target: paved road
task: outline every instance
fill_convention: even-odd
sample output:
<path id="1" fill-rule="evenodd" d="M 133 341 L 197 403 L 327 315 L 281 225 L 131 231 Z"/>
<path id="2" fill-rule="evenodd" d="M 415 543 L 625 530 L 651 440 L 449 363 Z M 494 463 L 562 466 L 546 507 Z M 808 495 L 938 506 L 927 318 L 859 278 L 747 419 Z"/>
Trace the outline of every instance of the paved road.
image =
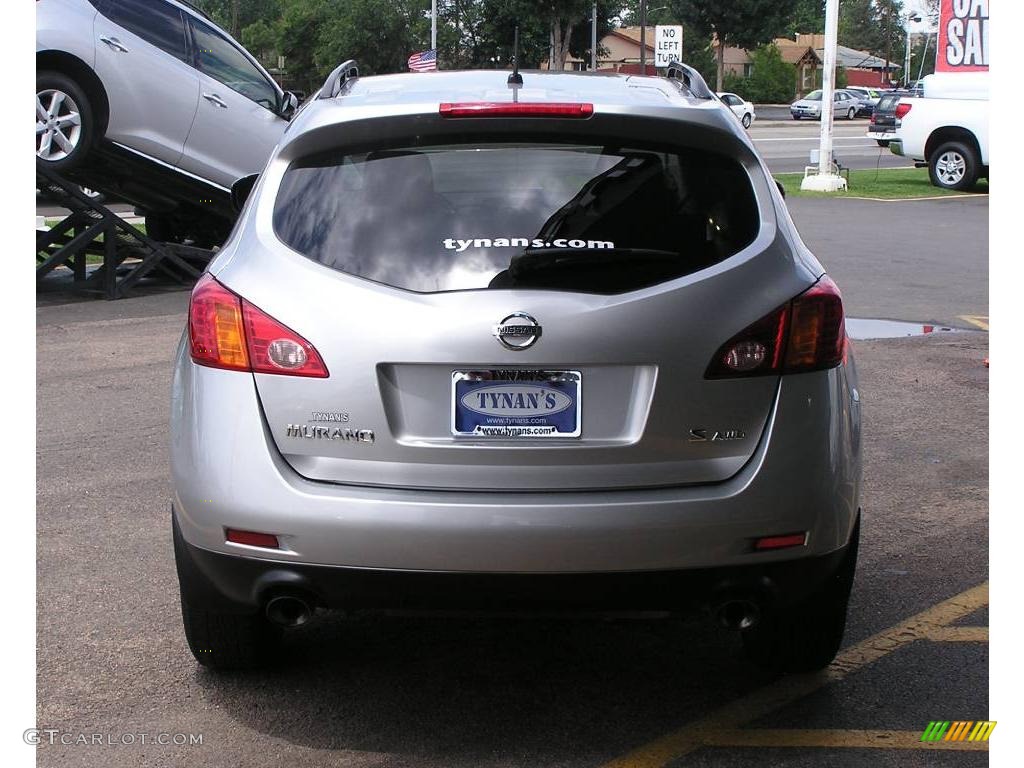
<path id="1" fill-rule="evenodd" d="M 918 321 L 965 326 L 964 315 L 988 315 L 988 197 L 975 197 L 933 200 L 877 202 L 854 200 L 791 197 L 787 204 L 805 242 L 839 284 L 850 316 Z"/>
<path id="2" fill-rule="evenodd" d="M 804 121 L 770 122 L 758 121 L 751 126 L 750 135 L 773 173 L 800 172 L 809 164 L 809 151 L 818 147 L 820 126 L 818 122 Z M 886 148 L 879 147 L 874 139 L 866 138 L 868 121 L 864 119 L 858 119 L 851 122 L 839 121 L 834 124 L 834 155 L 844 166 L 856 169 L 865 169 L 897 167 L 912 167 L 913 163 L 892 153 Z"/>
<path id="3" fill-rule="evenodd" d="M 46 300 L 37 311 L 38 443 L 38 727 L 109 734 L 202 733 L 202 746 L 42 746 L 39 766 L 390 766 L 485 767 L 684 766 L 979 766 L 988 765 L 984 752 L 954 754 L 922 747 L 916 738 L 930 719 L 979 719 L 987 716 L 987 559 L 987 336 L 975 333 L 856 344 L 864 406 L 864 534 L 845 650 L 831 676 L 765 677 L 737 659 L 738 638 L 705 623 L 464 618 L 328 617 L 295 631 L 279 668 L 255 675 L 215 675 L 196 667 L 182 640 L 168 527 L 167 423 L 170 356 L 182 329 L 187 293 L 175 292 L 116 302 Z M 814 200 L 792 206 L 804 235 L 838 277 L 851 305 L 892 317 L 940 317 L 959 290 L 970 294 L 986 282 L 978 264 L 953 286 L 920 274 L 950 269 L 962 259 L 932 219 L 960 219 L 967 238 L 983 236 L 984 202 L 915 204 L 916 253 L 869 262 L 830 239 L 828 223 L 846 216 L 897 217 L 888 204 L 820 209 L 853 201 Z M 886 293 L 886 280 L 903 287 Z"/>

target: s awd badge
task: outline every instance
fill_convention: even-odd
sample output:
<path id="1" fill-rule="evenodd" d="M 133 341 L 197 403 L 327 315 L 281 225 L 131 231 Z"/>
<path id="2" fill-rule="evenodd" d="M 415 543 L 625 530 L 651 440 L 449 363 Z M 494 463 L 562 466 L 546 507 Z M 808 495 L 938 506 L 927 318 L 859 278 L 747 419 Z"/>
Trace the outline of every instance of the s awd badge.
<path id="1" fill-rule="evenodd" d="M 704 442 L 727 441 L 740 440 L 746 437 L 744 430 L 735 429 L 715 430 L 703 428 L 694 428 L 689 431 L 689 442 Z"/>

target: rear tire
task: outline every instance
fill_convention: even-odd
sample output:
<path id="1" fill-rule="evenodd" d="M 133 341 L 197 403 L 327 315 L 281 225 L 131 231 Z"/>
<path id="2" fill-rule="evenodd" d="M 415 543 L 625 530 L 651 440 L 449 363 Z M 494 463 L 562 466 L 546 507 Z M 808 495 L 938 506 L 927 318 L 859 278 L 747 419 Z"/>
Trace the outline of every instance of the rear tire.
<path id="1" fill-rule="evenodd" d="M 37 164 L 59 173 L 81 166 L 95 140 L 95 122 L 93 109 L 83 89 L 73 80 L 64 74 L 53 71 L 41 71 L 36 76 L 37 106 Z"/>
<path id="2" fill-rule="evenodd" d="M 803 601 L 774 613 L 767 614 L 762 621 L 742 634 L 744 649 L 748 658 L 758 666 L 768 670 L 784 672 L 810 672 L 823 669 L 831 663 L 840 648 L 845 630 L 848 603 L 856 568 L 860 523 L 858 519 L 845 555 L 839 569 L 823 586 Z"/>
<path id="3" fill-rule="evenodd" d="M 182 594 L 182 613 L 185 636 L 190 650 L 197 662 L 206 667 L 219 670 L 257 669 L 266 666 L 277 657 L 281 642 L 281 630 L 258 614 L 247 615 L 226 613 L 193 607 L 186 603 Z"/>
<path id="4" fill-rule="evenodd" d="M 282 637 L 281 628 L 269 622 L 259 610 L 251 606 L 234 603 L 223 595 L 193 561 L 176 520 L 172 513 L 172 534 L 184 632 L 189 649 L 197 662 L 213 670 L 253 669 L 265 666 L 277 657 Z"/>
<path id="5" fill-rule="evenodd" d="M 879 147 L 884 147 L 888 148 L 890 143 L 889 140 L 884 140 L 878 139 L 880 140 L 876 140 Z"/>
<path id="6" fill-rule="evenodd" d="M 973 148 L 962 142 L 953 141 L 944 143 L 935 150 L 928 159 L 928 166 L 931 183 L 935 186 L 944 189 L 960 191 L 967 191 L 973 189 L 978 179 L 980 163 Z"/>

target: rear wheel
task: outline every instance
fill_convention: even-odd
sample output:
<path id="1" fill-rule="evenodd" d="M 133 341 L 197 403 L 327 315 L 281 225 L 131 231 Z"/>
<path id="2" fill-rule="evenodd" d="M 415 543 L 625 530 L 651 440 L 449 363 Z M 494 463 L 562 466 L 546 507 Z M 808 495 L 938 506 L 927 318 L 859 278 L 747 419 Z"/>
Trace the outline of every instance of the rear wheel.
<path id="1" fill-rule="evenodd" d="M 94 140 L 95 127 L 93 110 L 85 93 L 77 83 L 62 73 L 51 71 L 44 71 L 37 74 L 36 117 L 37 162 L 57 172 L 61 172 L 80 166 Z"/>
<path id="2" fill-rule="evenodd" d="M 277 657 L 281 642 L 282 630 L 267 620 L 262 613 L 251 607 L 234 603 L 223 596 L 201 571 L 190 556 L 176 519 L 172 518 L 172 533 L 184 631 L 189 649 L 199 664 L 214 669 L 251 669 L 267 665 Z"/>
<path id="3" fill-rule="evenodd" d="M 880 147 L 888 147 L 890 143 L 889 140 L 883 140 L 879 139 L 878 138 L 877 143 Z"/>
<path id="4" fill-rule="evenodd" d="M 204 666 L 214 669 L 252 669 L 266 666 L 275 658 L 280 647 L 281 631 L 259 614 L 243 615 L 226 613 L 194 607 L 186 603 L 183 594 L 181 606 L 185 636 L 190 650 L 197 661 Z"/>
<path id="5" fill-rule="evenodd" d="M 746 654 L 754 663 L 763 668 L 786 672 L 808 672 L 820 670 L 829 665 L 838 652 L 845 631 L 847 608 L 856 568 L 860 524 L 858 520 L 843 560 L 837 572 L 817 591 L 799 603 L 765 616 L 763 620 L 750 629 L 743 632 L 742 639 Z"/>
<path id="6" fill-rule="evenodd" d="M 979 173 L 979 162 L 973 149 L 963 142 L 948 142 L 935 149 L 928 161 L 929 175 L 933 185 L 945 189 L 963 191 L 972 189 L 977 181 Z"/>

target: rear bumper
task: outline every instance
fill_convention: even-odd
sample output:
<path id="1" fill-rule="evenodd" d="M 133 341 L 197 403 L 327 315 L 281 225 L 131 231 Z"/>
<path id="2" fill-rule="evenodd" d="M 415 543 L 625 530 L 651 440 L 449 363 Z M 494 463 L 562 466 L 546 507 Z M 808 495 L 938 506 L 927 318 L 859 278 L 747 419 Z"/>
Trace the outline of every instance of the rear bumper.
<path id="1" fill-rule="evenodd" d="M 766 610 L 802 600 L 837 572 L 849 545 L 826 555 L 782 562 L 718 568 L 651 571 L 557 574 L 472 573 L 351 568 L 267 560 L 208 551 L 183 541 L 175 514 L 173 524 L 179 579 L 186 602 L 208 606 L 225 612 L 250 613 L 261 610 L 272 596 L 284 594 L 301 596 L 315 606 L 353 611 L 381 609 L 404 610 L 533 611 L 667 611 L 684 614 L 710 610 L 728 600 L 745 599 Z"/>
<path id="2" fill-rule="evenodd" d="M 842 548 L 849 539 L 858 507 L 860 476 L 860 408 L 852 362 L 833 370 L 785 377 L 761 441 L 747 465 L 726 482 L 700 486 L 596 492 L 483 492 L 431 491 L 340 485 L 310 481 L 296 474 L 279 455 L 266 428 L 251 374 L 194 366 L 183 346 L 179 352 L 172 395 L 171 458 L 174 505 L 184 541 L 197 548 L 248 559 L 351 568 L 484 573 L 580 573 L 698 569 L 758 565 L 825 555 Z M 225 542 L 225 527 L 277 534 L 282 548 L 273 550 Z M 756 553 L 752 543 L 758 537 L 807 531 L 805 547 Z"/>
<path id="3" fill-rule="evenodd" d="M 903 156 L 904 152 L 902 141 L 900 139 L 892 138 L 889 144 L 889 148 L 892 153 L 896 155 Z"/>

